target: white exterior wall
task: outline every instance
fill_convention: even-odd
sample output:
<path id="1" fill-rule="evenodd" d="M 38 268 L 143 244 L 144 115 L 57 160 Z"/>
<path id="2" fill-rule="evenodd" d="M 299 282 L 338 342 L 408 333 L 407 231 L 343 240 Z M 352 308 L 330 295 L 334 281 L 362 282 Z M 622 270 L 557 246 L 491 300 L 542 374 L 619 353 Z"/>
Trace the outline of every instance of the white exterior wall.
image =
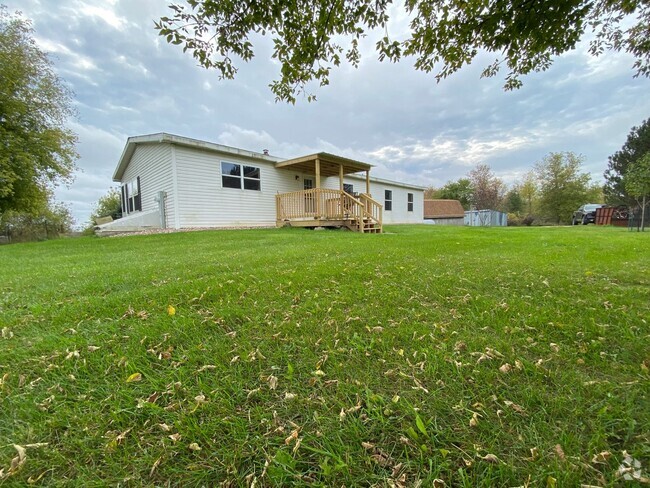
<path id="1" fill-rule="evenodd" d="M 219 153 L 180 146 L 174 146 L 178 191 L 179 227 L 217 227 L 240 226 L 274 226 L 276 222 L 276 194 L 303 189 L 303 178 L 295 179 L 296 172 L 274 168 L 274 160 L 265 161 L 257 159 L 250 159 L 243 156 Z M 221 168 L 221 161 L 257 167 L 260 169 L 260 191 L 222 187 Z"/>
<path id="2" fill-rule="evenodd" d="M 370 191 L 372 198 L 383 206 L 383 223 L 387 224 L 418 223 L 422 223 L 424 216 L 424 189 L 407 187 L 398 183 L 393 183 L 386 181 L 376 181 L 371 178 L 370 185 Z M 353 185 L 353 191 L 357 193 L 366 193 L 366 184 L 365 175 L 361 177 L 356 177 L 352 175 L 346 175 L 344 178 L 344 183 Z M 329 177 L 324 182 L 322 186 L 326 188 L 339 189 L 340 184 L 338 177 Z M 388 212 L 385 208 L 385 190 L 392 190 L 392 210 Z M 413 193 L 413 211 L 409 213 L 407 203 L 407 193 Z"/>
<path id="3" fill-rule="evenodd" d="M 170 144 L 141 144 L 136 147 L 129 164 L 122 177 L 122 184 L 140 177 L 142 213 L 159 210 L 158 204 L 154 199 L 159 191 L 167 192 L 166 205 L 166 219 L 167 227 L 173 227 L 174 217 L 174 197 Z M 128 215 L 135 215 L 140 212 L 133 212 Z"/>

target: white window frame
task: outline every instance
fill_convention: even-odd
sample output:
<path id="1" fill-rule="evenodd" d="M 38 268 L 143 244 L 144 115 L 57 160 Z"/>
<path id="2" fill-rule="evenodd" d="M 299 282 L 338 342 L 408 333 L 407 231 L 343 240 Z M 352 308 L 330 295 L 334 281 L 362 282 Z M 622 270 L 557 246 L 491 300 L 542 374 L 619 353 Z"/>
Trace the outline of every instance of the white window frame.
<path id="1" fill-rule="evenodd" d="M 220 161 L 221 185 L 223 189 L 254 191 L 262 191 L 261 174 L 262 172 L 260 167 L 247 164 L 228 161 Z M 239 175 L 234 175 L 224 174 L 223 169 L 224 164 L 239 166 Z M 224 177 L 235 179 L 239 179 L 239 188 L 224 185 Z M 258 172 L 259 177 L 257 178 L 245 176 L 245 168 L 250 168 Z M 257 182 L 259 188 L 245 188 L 245 181 L 252 181 Z"/>

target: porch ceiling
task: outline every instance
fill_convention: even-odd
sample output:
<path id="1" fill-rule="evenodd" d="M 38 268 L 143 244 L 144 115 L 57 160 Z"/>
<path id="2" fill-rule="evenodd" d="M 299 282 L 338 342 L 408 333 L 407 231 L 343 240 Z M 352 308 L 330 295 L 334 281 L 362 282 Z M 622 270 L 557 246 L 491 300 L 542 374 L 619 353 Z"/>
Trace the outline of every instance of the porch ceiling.
<path id="1" fill-rule="evenodd" d="M 315 174 L 315 167 L 316 159 L 320 160 L 320 174 L 325 177 L 334 176 L 339 176 L 340 166 L 343 166 L 343 173 L 348 174 L 362 172 L 370 170 L 373 166 L 369 164 L 338 156 L 323 152 L 279 162 L 275 164 L 276 168 L 281 168 L 311 174 Z"/>

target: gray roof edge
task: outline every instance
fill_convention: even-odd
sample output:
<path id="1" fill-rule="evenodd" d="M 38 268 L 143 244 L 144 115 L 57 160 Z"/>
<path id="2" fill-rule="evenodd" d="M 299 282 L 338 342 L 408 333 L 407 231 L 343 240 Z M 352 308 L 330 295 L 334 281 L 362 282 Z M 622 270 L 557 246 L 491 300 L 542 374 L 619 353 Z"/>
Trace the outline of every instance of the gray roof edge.
<path id="1" fill-rule="evenodd" d="M 158 133 L 129 137 L 123 151 L 113 176 L 113 181 L 120 182 L 123 175 L 138 144 L 157 143 L 166 143 L 189 147 L 197 148 L 228 155 L 241 156 L 275 163 L 286 159 L 224 145 L 176 135 L 163 132 Z"/>
<path id="2" fill-rule="evenodd" d="M 407 183 L 370 176 L 370 181 L 372 182 L 383 183 L 401 187 L 425 191 L 426 187 L 411 184 Z M 357 174 L 350 174 L 345 176 L 365 181 L 365 176 Z"/>

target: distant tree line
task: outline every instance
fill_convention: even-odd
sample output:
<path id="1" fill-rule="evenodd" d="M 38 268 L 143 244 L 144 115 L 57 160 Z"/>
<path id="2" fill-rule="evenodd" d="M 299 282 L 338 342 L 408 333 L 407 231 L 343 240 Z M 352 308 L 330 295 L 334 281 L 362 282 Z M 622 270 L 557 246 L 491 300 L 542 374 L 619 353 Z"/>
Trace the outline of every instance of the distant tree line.
<path id="1" fill-rule="evenodd" d="M 608 166 L 604 174 L 605 186 L 592 182 L 589 174 L 581 171 L 584 158 L 571 152 L 553 152 L 535 164 L 531 170 L 509 187 L 485 164 L 478 164 L 464 176 L 439 188 L 429 187 L 425 193 L 425 198 L 459 200 L 465 209 L 490 209 L 510 213 L 509 221 L 515 224 L 548 223 L 558 224 L 569 223 L 573 212 L 581 205 L 587 203 L 605 203 L 616 206 L 636 207 L 645 208 L 645 198 L 650 192 L 648 178 L 650 155 L 650 118 L 632 129 L 623 148 L 609 158 Z"/>

